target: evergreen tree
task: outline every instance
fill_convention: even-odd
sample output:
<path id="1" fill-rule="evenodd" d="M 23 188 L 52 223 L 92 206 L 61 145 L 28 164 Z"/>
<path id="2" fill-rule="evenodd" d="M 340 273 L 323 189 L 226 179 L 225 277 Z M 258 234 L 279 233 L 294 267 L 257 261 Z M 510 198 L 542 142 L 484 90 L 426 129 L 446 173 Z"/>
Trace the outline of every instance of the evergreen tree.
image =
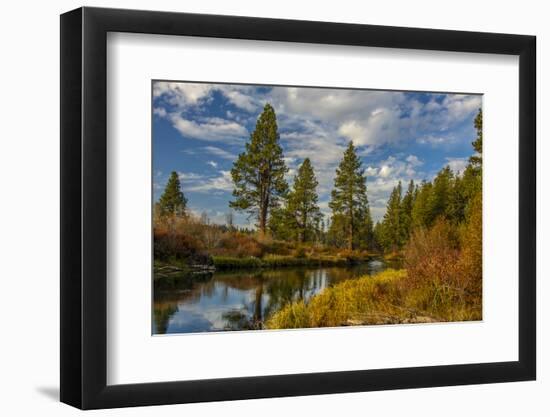
<path id="1" fill-rule="evenodd" d="M 279 207 L 274 207 L 271 211 L 268 223 L 268 228 L 272 237 L 279 240 L 292 241 L 297 239 L 296 227 L 295 220 L 286 206 Z"/>
<path id="2" fill-rule="evenodd" d="M 232 168 L 231 174 L 234 185 L 233 195 L 236 199 L 230 202 L 230 207 L 239 210 L 244 211 L 257 218 L 260 232 L 265 233 L 270 210 L 278 206 L 281 198 L 285 196 L 288 187 L 285 178 L 287 170 L 283 157 L 283 152 L 279 142 L 279 136 L 275 112 L 271 104 L 266 104 L 257 121 L 255 129 L 245 147 L 245 151 L 239 155 Z"/>
<path id="3" fill-rule="evenodd" d="M 418 190 L 412 212 L 412 224 L 413 228 L 425 227 L 429 227 L 430 217 L 430 211 L 429 202 L 431 197 L 432 185 L 430 182 L 423 181 L 422 184 Z"/>
<path id="4" fill-rule="evenodd" d="M 319 237 L 318 241 L 323 244 L 327 243 L 326 242 L 326 224 L 323 218 L 323 215 L 321 214 L 319 226 Z"/>
<path id="5" fill-rule="evenodd" d="M 465 209 L 467 202 L 468 198 L 465 191 L 463 179 L 467 169 L 464 172 L 463 177 L 455 176 L 453 182 L 452 180 L 449 196 L 448 206 L 446 210 L 448 220 L 454 224 L 458 224 L 464 221 Z"/>
<path id="6" fill-rule="evenodd" d="M 482 109 L 480 108 L 476 117 L 474 120 L 474 126 L 477 133 L 476 138 L 472 145 L 476 154 L 476 155 L 471 156 L 469 160 L 471 164 L 477 171 L 481 171 L 482 161 L 482 145 L 483 133 L 482 129 L 483 125 L 483 120 Z"/>
<path id="7" fill-rule="evenodd" d="M 400 180 L 398 186 L 394 187 L 388 201 L 385 214 L 383 219 L 382 230 L 383 241 L 382 242 L 386 250 L 395 251 L 400 248 L 403 242 L 402 235 L 402 215 L 401 204 L 402 188 Z"/>
<path id="8" fill-rule="evenodd" d="M 362 231 L 365 227 L 366 216 L 370 214 L 368 206 L 366 180 L 360 159 L 357 155 L 353 142 L 350 141 L 343 158 L 336 171 L 336 175 L 329 205 L 333 213 L 333 228 L 335 225 L 337 217 L 341 227 L 343 227 L 347 242 L 347 247 L 352 251 L 357 244 L 357 239 Z"/>
<path id="9" fill-rule="evenodd" d="M 293 189 L 289 194 L 287 207 L 295 221 L 296 229 L 300 241 L 305 242 L 309 239 L 313 238 L 318 227 L 317 226 L 320 220 L 321 214 L 317 205 L 318 197 L 316 190 L 318 183 L 316 178 L 309 158 L 306 158 L 298 170 L 298 172 L 294 179 Z"/>
<path id="10" fill-rule="evenodd" d="M 370 211 L 370 207 L 367 205 L 365 214 L 364 215 L 364 226 L 361 234 L 360 235 L 362 242 L 365 242 L 368 249 L 371 250 L 375 249 L 374 225 L 373 222 Z"/>
<path id="11" fill-rule="evenodd" d="M 159 200 L 157 206 L 160 217 L 173 216 L 180 216 L 185 215 L 187 200 L 181 190 L 181 186 L 178 174 L 174 171 L 170 176 L 164 191 Z"/>
<path id="12" fill-rule="evenodd" d="M 449 214 L 448 210 L 454 176 L 452 171 L 448 165 L 438 173 L 433 182 L 433 185 L 428 203 L 429 207 L 428 221 L 428 225 L 432 225 L 433 223 L 438 217 L 443 216 L 449 219 Z"/>
<path id="13" fill-rule="evenodd" d="M 373 238 L 372 249 L 379 251 L 383 251 L 384 248 L 383 243 L 384 239 L 383 232 L 383 227 L 381 222 L 376 222 L 373 229 Z"/>
<path id="14" fill-rule="evenodd" d="M 415 197 L 417 192 L 413 179 L 409 183 L 406 193 L 402 200 L 401 205 L 401 245 L 405 244 L 408 240 L 411 231 L 412 225 L 412 212 L 414 204 Z"/>
<path id="15" fill-rule="evenodd" d="M 332 246 L 337 247 L 344 247 L 350 244 L 348 239 L 346 219 L 344 214 L 336 213 L 333 212 L 330 221 L 328 228 L 327 235 L 327 243 Z"/>

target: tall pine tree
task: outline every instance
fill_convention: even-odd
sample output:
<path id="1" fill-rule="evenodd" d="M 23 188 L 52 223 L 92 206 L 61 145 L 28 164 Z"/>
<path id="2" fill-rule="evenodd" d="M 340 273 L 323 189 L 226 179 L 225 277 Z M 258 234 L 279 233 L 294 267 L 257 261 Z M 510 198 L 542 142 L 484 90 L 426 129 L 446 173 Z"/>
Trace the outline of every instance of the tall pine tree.
<path id="1" fill-rule="evenodd" d="M 295 221 L 298 237 L 301 242 L 305 242 L 309 239 L 313 239 L 321 216 L 318 205 L 318 196 L 316 190 L 318 183 L 309 158 L 306 158 L 298 170 L 298 172 L 294 179 L 293 190 L 289 193 L 287 208 Z"/>
<path id="2" fill-rule="evenodd" d="M 382 243 L 386 250 L 392 251 L 396 251 L 401 247 L 402 241 L 402 213 L 401 206 L 402 188 L 400 180 L 398 185 L 394 187 L 388 201 L 382 224 Z"/>
<path id="3" fill-rule="evenodd" d="M 480 108 L 476 117 L 474 120 L 474 126 L 476 130 L 476 138 L 472 145 L 476 153 L 476 155 L 471 156 L 469 160 L 471 164 L 476 170 L 481 171 L 482 161 L 482 150 L 483 128 L 483 118 L 482 109 Z"/>
<path id="4" fill-rule="evenodd" d="M 181 184 L 177 172 L 173 171 L 170 176 L 164 191 L 159 200 L 157 206 L 161 217 L 172 216 L 180 216 L 185 215 L 187 200 L 181 190 Z"/>
<path id="5" fill-rule="evenodd" d="M 416 193 L 416 189 L 413 180 L 411 180 L 408 186 L 407 191 L 401 202 L 401 245 L 407 242 L 410 235 L 411 230 L 412 226 L 412 212 L 415 200 Z"/>
<path id="6" fill-rule="evenodd" d="M 230 207 L 238 210 L 247 212 L 250 216 L 256 216 L 258 223 L 258 227 L 261 233 L 265 233 L 270 210 L 278 206 L 281 198 L 285 196 L 288 186 L 285 180 L 287 169 L 283 157 L 283 152 L 279 142 L 279 136 L 275 112 L 271 104 L 266 104 L 257 121 L 255 129 L 245 147 L 245 151 L 239 155 L 232 168 L 231 174 L 234 185 L 233 195 L 236 199 L 229 203 Z"/>
<path id="7" fill-rule="evenodd" d="M 454 182 L 454 174 L 448 165 L 440 171 L 439 172 L 433 181 L 433 185 L 428 203 L 429 207 L 429 215 L 428 222 L 430 226 L 439 216 L 444 216 L 448 219 L 450 215 L 449 211 L 452 191 L 452 187 Z"/>
<path id="8" fill-rule="evenodd" d="M 412 214 L 412 224 L 413 228 L 424 227 L 428 227 L 430 222 L 430 211 L 429 202 L 431 195 L 432 190 L 432 186 L 431 182 L 423 181 L 421 185 L 418 190 L 413 207 Z"/>
<path id="9" fill-rule="evenodd" d="M 330 201 L 329 206 L 333 213 L 333 226 L 337 224 L 343 227 L 343 231 L 347 241 L 347 247 L 352 251 L 357 245 L 357 239 L 364 230 L 368 218 L 370 222 L 370 214 L 367 197 L 366 179 L 361 161 L 357 155 L 353 142 L 350 141 L 343 158 L 337 169 Z"/>

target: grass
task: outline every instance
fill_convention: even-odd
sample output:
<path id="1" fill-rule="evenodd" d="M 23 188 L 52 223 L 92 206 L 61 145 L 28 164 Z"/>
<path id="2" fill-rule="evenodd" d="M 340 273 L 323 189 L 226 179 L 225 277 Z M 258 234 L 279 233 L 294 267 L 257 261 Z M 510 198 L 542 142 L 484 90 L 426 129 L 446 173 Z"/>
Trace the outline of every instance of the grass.
<path id="1" fill-rule="evenodd" d="M 241 258 L 228 256 L 212 256 L 213 262 L 216 269 L 225 269 L 258 268 L 262 267 L 262 262 L 260 258 L 250 256 Z"/>
<path id="2" fill-rule="evenodd" d="M 458 302 L 452 297 L 440 297 L 435 305 L 432 301 L 435 294 L 444 290 L 443 288 L 415 287 L 409 285 L 407 271 L 390 269 L 373 276 L 366 276 L 353 280 L 345 281 L 326 289 L 311 299 L 307 304 L 303 301 L 291 303 L 271 316 L 266 323 L 266 327 L 272 329 L 295 328 L 328 327 L 359 325 L 410 323 L 473 320 L 481 320 L 481 311 L 477 307 Z"/>
<path id="3" fill-rule="evenodd" d="M 368 259 L 361 259 L 344 257 L 337 255 L 318 255 L 299 257 L 288 255 L 282 255 L 268 254 L 261 258 L 255 257 L 246 257 L 242 258 L 226 256 L 212 256 L 215 268 L 221 270 L 247 268 L 274 268 L 300 266 L 343 266 L 363 261 Z"/>

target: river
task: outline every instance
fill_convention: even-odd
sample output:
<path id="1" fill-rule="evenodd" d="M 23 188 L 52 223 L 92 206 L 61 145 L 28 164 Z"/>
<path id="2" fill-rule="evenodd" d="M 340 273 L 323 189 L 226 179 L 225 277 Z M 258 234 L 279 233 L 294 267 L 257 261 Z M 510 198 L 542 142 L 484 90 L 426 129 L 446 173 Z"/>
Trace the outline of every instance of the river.
<path id="1" fill-rule="evenodd" d="M 339 282 L 379 272 L 389 267 L 397 267 L 380 260 L 371 260 L 370 262 L 344 267 L 294 267 L 271 269 L 224 271 L 196 274 L 177 274 L 169 280 L 160 280 L 155 284 L 153 307 L 153 334 L 188 333 L 236 330 L 255 330 L 263 328 L 263 321 L 286 304 L 301 299 L 307 301 L 325 288 Z"/>

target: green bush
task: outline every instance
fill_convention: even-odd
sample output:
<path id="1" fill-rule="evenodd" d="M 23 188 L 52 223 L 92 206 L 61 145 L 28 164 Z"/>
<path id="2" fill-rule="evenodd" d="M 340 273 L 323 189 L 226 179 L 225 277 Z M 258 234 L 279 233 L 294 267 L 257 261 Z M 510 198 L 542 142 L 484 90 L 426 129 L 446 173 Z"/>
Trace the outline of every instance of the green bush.
<path id="1" fill-rule="evenodd" d="M 221 269 L 258 268 L 262 267 L 262 262 L 259 258 L 253 257 L 247 257 L 241 258 L 225 256 L 213 256 L 213 262 L 216 269 Z"/>

